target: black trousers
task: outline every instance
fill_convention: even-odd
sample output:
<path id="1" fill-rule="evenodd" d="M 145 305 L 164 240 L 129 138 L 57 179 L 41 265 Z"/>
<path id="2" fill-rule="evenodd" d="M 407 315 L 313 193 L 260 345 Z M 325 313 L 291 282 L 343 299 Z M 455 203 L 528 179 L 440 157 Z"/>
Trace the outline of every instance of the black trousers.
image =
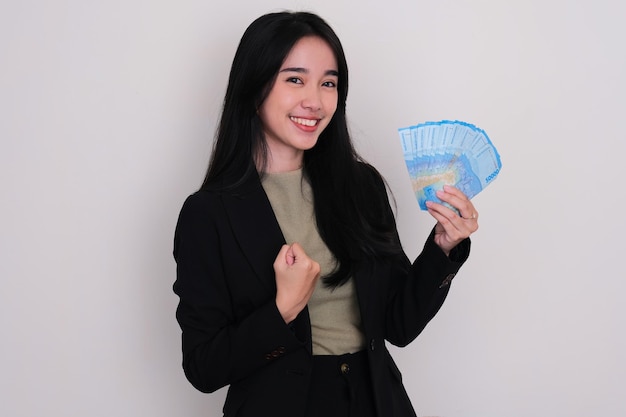
<path id="1" fill-rule="evenodd" d="M 362 351 L 357 353 L 334 356 L 330 355 L 317 355 L 313 357 L 313 368 L 306 417 L 376 417 L 372 388 L 372 384 L 366 352 Z"/>

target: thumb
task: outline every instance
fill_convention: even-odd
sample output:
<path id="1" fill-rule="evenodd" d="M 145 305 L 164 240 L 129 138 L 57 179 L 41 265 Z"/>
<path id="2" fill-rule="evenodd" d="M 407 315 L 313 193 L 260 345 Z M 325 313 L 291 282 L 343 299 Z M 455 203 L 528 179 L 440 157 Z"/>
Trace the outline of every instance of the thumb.
<path id="1" fill-rule="evenodd" d="M 307 256 L 306 253 L 303 248 L 299 243 L 295 242 L 294 242 L 290 247 L 294 262 L 299 259 L 303 259 Z"/>
<path id="2" fill-rule="evenodd" d="M 294 252 L 293 245 L 290 245 L 285 253 L 285 260 L 288 266 L 294 265 L 296 256 Z"/>
<path id="3" fill-rule="evenodd" d="M 294 262 L 292 260 L 290 264 L 289 259 L 293 259 L 293 254 L 291 254 L 291 246 L 284 244 L 277 255 L 274 264 L 274 268 L 277 270 L 282 270 L 285 265 L 290 265 Z"/>

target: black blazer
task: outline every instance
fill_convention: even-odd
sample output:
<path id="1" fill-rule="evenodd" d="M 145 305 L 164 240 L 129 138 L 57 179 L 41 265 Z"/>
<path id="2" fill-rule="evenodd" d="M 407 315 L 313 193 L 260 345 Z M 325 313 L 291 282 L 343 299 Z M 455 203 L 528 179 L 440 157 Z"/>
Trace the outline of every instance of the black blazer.
<path id="1" fill-rule="evenodd" d="M 312 360 L 310 324 L 308 310 L 304 309 L 290 325 L 285 324 L 275 304 L 276 290 L 273 263 L 280 248 L 285 242 L 271 206 L 259 180 L 255 178 L 231 193 L 200 191 L 190 196 L 183 205 L 175 232 L 174 255 L 177 262 L 177 277 L 173 290 L 180 298 L 176 316 L 182 330 L 183 367 L 188 380 L 201 392 L 211 392 L 230 384 L 223 416 L 296 417 L 304 415 Z M 430 235 L 421 254 L 412 265 L 406 257 L 386 261 L 366 260 L 357 265 L 354 277 L 371 371 L 377 412 L 380 417 L 416 416 L 401 382 L 401 375 L 385 345 L 385 339 L 394 345 L 405 346 L 419 334 L 444 302 L 451 280 L 469 254 L 469 238 L 462 242 L 447 258 Z M 385 199 L 380 215 L 395 223 L 382 180 L 377 176 L 371 194 L 373 199 Z"/>

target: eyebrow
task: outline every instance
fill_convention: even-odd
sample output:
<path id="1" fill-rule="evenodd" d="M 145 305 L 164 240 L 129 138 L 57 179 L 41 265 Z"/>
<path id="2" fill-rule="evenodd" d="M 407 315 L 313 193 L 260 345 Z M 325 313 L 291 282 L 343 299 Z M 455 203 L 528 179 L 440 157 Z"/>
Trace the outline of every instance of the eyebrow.
<path id="1" fill-rule="evenodd" d="M 309 70 L 305 68 L 299 67 L 290 67 L 282 69 L 278 72 L 282 73 L 285 72 L 292 72 L 308 74 Z M 328 70 L 323 74 L 327 75 L 334 76 L 339 76 L 339 72 L 336 70 Z"/>

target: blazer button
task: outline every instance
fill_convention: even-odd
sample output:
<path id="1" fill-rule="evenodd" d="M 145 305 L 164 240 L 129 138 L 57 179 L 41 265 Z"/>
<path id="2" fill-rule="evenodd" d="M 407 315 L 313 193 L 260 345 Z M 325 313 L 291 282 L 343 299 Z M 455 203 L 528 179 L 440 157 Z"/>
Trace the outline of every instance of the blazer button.
<path id="1" fill-rule="evenodd" d="M 340 365 L 340 369 L 342 374 L 346 375 L 350 372 L 350 368 L 348 364 L 346 363 L 344 363 Z"/>
<path id="2" fill-rule="evenodd" d="M 445 287 L 449 285 L 456 274 L 455 273 L 451 273 L 444 279 L 439 287 L 440 289 Z"/>
<path id="3" fill-rule="evenodd" d="M 375 339 L 371 339 L 370 342 L 370 350 L 373 351 L 375 350 Z"/>

